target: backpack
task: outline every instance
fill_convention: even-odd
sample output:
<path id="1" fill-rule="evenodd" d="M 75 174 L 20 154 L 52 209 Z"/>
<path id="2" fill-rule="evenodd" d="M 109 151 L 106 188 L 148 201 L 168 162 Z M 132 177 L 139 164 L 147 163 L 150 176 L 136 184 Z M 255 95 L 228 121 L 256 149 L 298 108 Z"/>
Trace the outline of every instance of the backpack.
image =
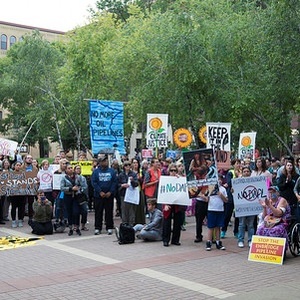
<path id="1" fill-rule="evenodd" d="M 120 226 L 117 236 L 120 245 L 123 244 L 127 244 L 134 243 L 135 239 L 135 232 L 134 227 L 127 223 L 121 223 Z"/>

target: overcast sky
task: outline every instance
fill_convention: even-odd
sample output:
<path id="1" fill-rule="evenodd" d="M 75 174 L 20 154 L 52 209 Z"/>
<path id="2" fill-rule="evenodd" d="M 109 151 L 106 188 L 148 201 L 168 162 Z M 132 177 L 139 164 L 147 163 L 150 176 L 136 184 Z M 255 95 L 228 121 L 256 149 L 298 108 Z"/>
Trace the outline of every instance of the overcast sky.
<path id="1" fill-rule="evenodd" d="M 0 10 L 0 21 L 3 21 L 42 28 L 63 31 L 67 31 L 74 28 L 88 23 L 88 18 L 90 14 L 86 11 L 90 7 L 95 8 L 95 4 L 98 0 L 7 0 L 5 1 L 1 1 Z"/>

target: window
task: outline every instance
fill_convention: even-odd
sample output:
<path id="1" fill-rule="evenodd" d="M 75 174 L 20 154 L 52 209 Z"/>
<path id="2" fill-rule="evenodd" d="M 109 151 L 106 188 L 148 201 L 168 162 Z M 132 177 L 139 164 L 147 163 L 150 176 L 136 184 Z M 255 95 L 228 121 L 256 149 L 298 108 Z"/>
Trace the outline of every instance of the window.
<path id="1" fill-rule="evenodd" d="M 16 43 L 16 37 L 15 36 L 11 36 L 10 39 L 10 47 Z"/>
<path id="2" fill-rule="evenodd" d="M 7 36 L 4 34 L 2 34 L 1 37 L 1 50 L 7 50 Z"/>

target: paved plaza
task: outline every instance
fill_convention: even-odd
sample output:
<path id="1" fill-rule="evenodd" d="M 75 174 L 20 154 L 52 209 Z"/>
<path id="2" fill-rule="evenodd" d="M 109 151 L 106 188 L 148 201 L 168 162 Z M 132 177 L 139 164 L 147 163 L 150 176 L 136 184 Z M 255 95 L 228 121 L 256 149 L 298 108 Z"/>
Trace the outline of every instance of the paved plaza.
<path id="1" fill-rule="evenodd" d="M 226 299 L 230 300 L 239 299 L 298 299 L 300 294 L 300 281 L 299 277 L 300 263 L 300 258 L 293 258 L 289 252 L 283 266 L 248 261 L 248 248 L 237 248 L 237 241 L 233 236 L 231 226 L 227 236 L 223 241 L 227 251 L 218 250 L 214 248 L 209 252 L 205 251 L 205 243 L 194 243 L 195 227 L 194 217 L 188 217 L 186 231 L 182 232 L 181 246 L 172 245 L 168 247 L 163 247 L 162 242 L 144 242 L 138 239 L 134 244 L 122 245 L 117 244 L 115 235 L 108 236 L 105 232 L 98 236 L 94 236 L 93 223 L 94 213 L 89 213 L 89 231 L 83 232 L 81 237 L 74 235 L 70 237 L 65 233 L 47 236 L 42 240 L 37 241 L 35 245 L 8 250 L 0 251 L 1 262 L 0 299 L 10 300 L 15 299 L 29 300 L 42 299 L 82 299 L 86 300 L 99 299 L 181 299 Z M 23 228 L 11 229 L 11 221 L 0 227 L 0 237 L 10 235 L 32 237 L 30 228 L 27 224 Z M 115 225 L 119 225 L 120 219 L 115 217 Z"/>

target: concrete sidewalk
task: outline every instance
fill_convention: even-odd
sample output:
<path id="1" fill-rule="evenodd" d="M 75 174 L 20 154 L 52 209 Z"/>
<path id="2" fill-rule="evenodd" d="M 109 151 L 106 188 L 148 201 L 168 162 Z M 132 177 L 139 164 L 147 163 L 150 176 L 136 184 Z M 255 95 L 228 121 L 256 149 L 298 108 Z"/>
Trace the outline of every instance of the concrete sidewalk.
<path id="1" fill-rule="evenodd" d="M 0 299 L 86 299 L 196 299 L 283 299 L 297 299 L 300 292 L 300 282 L 299 275 L 300 258 L 293 258 L 289 253 L 286 261 L 283 266 L 252 262 L 248 262 L 248 248 L 237 248 L 237 241 L 229 231 L 223 243 L 226 247 L 225 251 L 214 249 L 209 252 L 205 251 L 205 243 L 194 243 L 195 227 L 194 217 L 187 217 L 187 230 L 182 233 L 181 246 L 163 247 L 162 242 L 145 242 L 138 240 L 133 244 L 125 245 L 118 245 L 115 235 L 102 234 L 96 237 L 92 227 L 94 214 L 89 213 L 90 231 L 83 232 L 81 237 L 76 235 L 69 237 L 66 232 L 62 234 L 55 234 L 37 242 L 35 246 L 0 251 L 1 262 L 0 283 Z M 31 236 L 28 224 L 22 228 L 12 229 L 9 222 L 0 226 L 0 236 L 12 235 L 21 236 Z M 119 225 L 119 218 L 115 218 L 115 224 Z"/>

